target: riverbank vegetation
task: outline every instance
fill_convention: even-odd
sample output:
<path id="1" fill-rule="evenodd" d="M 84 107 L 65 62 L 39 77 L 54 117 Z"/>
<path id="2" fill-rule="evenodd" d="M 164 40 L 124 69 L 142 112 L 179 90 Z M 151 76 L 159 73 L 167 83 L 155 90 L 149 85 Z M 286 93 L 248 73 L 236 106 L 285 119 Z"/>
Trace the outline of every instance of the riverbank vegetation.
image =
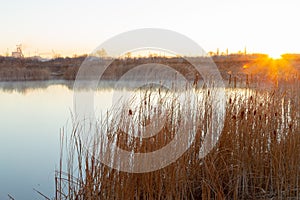
<path id="1" fill-rule="evenodd" d="M 200 154 L 204 135 L 209 129 L 211 121 L 211 104 L 212 92 L 206 88 L 199 89 L 202 96 L 202 118 L 196 123 L 197 130 L 194 141 L 189 149 L 173 163 L 159 170 L 146 173 L 134 173 L 122 172 L 104 165 L 100 161 L 101 138 L 101 134 L 108 134 L 117 140 L 117 144 L 128 151 L 141 152 L 151 152 L 168 144 L 173 138 L 176 131 L 180 125 L 184 116 L 175 110 L 180 107 L 189 105 L 178 105 L 174 99 L 166 108 L 168 114 L 161 132 L 157 135 L 143 141 L 137 140 L 128 134 L 119 131 L 118 127 L 121 123 L 124 130 L 132 130 L 129 125 L 124 127 L 122 120 L 131 117 L 133 111 L 127 111 L 120 120 L 113 123 L 104 120 L 91 125 L 98 127 L 98 131 L 91 133 L 93 137 L 89 144 L 93 144 L 93 148 L 88 148 L 83 132 L 83 127 L 75 120 L 71 134 L 62 129 L 61 162 L 55 176 L 56 190 L 56 199 L 209 199 L 300 199 L 300 191 L 300 81 L 295 77 L 286 82 L 272 82 L 272 87 L 266 88 L 254 88 L 250 86 L 243 89 L 234 88 L 233 86 L 226 89 L 226 111 L 224 125 L 222 132 L 215 147 L 202 159 Z M 146 102 L 142 102 L 136 109 L 140 116 L 145 116 L 136 119 L 135 124 L 143 124 L 147 118 L 147 114 L 156 112 L 147 107 L 151 98 L 149 97 Z"/>
<path id="2" fill-rule="evenodd" d="M 300 73 L 300 57 L 298 54 L 284 55 L 280 61 L 270 58 L 266 55 L 262 54 L 250 54 L 248 55 L 213 56 L 212 58 L 219 70 L 224 80 L 232 82 L 237 81 L 237 82 L 254 80 L 259 77 L 260 80 L 264 80 L 263 76 L 267 76 L 285 73 Z M 58 58 L 46 60 L 40 60 L 29 58 L 0 57 L 0 81 L 14 81 L 37 80 L 75 80 L 79 68 L 86 58 L 86 55 L 70 58 Z M 187 79 L 194 80 L 196 73 L 186 59 L 174 57 L 156 57 L 134 58 L 119 58 L 114 60 L 106 71 L 102 79 L 111 80 L 118 80 L 122 74 L 135 67 L 138 65 L 150 63 L 157 63 L 170 66 L 180 73 L 184 75 Z M 205 64 L 207 57 L 197 59 Z M 192 60 L 193 58 L 188 58 Z"/>

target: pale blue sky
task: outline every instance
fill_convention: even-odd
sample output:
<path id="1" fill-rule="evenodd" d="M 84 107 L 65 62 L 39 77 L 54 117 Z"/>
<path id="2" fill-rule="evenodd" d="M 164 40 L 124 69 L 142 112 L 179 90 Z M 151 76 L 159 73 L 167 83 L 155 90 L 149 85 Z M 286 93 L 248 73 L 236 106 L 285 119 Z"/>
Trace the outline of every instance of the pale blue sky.
<path id="1" fill-rule="evenodd" d="M 249 0 L 245 1 L 232 0 L 224 1 L 210 0 L 202 1 L 148 0 L 144 1 L 132 0 L 110 0 L 106 1 L 94 0 L 81 1 L 77 0 L 26 0 L 14 0 L 6 1 L 0 0 L 1 4 L 0 9 L 0 54 L 4 55 L 7 50 L 11 51 L 15 49 L 15 45 L 19 43 L 23 44 L 25 55 L 33 55 L 37 52 L 41 54 L 54 51 L 63 55 L 89 53 L 107 39 L 117 34 L 137 28 L 163 28 L 172 30 L 183 34 L 195 41 L 207 51 L 215 50 L 219 47 L 221 52 L 228 48 L 231 53 L 243 50 L 246 45 L 249 52 L 262 52 L 272 54 L 278 54 L 286 52 L 300 52 L 300 14 L 299 10 L 300 4 L 298 0 L 276 1 Z"/>

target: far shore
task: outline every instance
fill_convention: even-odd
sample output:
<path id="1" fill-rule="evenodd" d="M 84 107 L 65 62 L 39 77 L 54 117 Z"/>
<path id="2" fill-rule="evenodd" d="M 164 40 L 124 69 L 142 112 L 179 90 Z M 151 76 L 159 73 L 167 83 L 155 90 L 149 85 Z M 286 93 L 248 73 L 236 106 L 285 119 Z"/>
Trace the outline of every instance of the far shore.
<path id="1" fill-rule="evenodd" d="M 13 81 L 38 81 L 61 80 L 75 80 L 79 68 L 86 58 L 84 55 L 80 57 L 72 58 L 58 58 L 47 60 L 41 60 L 26 58 L 0 57 L 0 82 Z M 230 82 L 239 81 L 250 81 L 251 78 L 261 76 L 268 66 L 261 66 L 262 71 L 257 65 L 261 64 L 256 62 L 256 60 L 269 59 L 265 54 L 251 54 L 247 55 L 241 54 L 231 54 L 233 55 L 221 56 L 212 56 L 212 58 L 219 70 L 223 80 Z M 115 59 L 109 68 L 105 72 L 102 79 L 107 80 L 118 80 L 124 73 L 138 65 L 149 63 L 158 63 L 170 66 L 183 75 L 188 79 L 193 81 L 197 75 L 197 73 L 190 63 L 188 63 L 186 59 L 182 58 L 152 57 L 146 58 L 129 58 Z M 293 68 L 293 72 L 300 73 L 300 54 L 290 55 L 288 54 L 282 57 L 287 61 L 283 65 L 287 65 L 286 63 Z M 247 69 L 249 64 L 250 64 L 255 62 L 255 67 L 259 69 L 250 71 Z M 281 67 L 285 70 L 285 66 Z"/>

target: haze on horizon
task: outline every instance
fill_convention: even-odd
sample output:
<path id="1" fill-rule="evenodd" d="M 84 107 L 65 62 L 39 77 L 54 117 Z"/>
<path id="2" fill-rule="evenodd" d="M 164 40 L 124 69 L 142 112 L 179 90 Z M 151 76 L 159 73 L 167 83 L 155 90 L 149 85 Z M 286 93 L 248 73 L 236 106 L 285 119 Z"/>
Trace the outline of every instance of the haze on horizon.
<path id="1" fill-rule="evenodd" d="M 144 1 L 132 0 L 127 1 L 115 0 L 108 1 L 90 0 L 84 1 L 72 0 L 63 0 L 41 1 L 35 0 L 21 1 L 13 0 L 2 2 L 0 9 L 1 34 L 0 39 L 0 55 L 13 52 L 17 44 L 22 44 L 25 56 L 44 55 L 55 53 L 65 56 L 70 56 L 90 53 L 99 45 L 107 39 L 120 33 L 139 28 L 162 28 L 172 30 L 185 35 L 199 44 L 206 51 L 215 51 L 218 47 L 220 52 L 225 51 L 228 47 L 229 53 L 241 51 L 246 47 L 248 52 L 256 52 L 265 53 L 275 56 L 285 53 L 300 53 L 300 31 L 298 27 L 300 16 L 298 1 L 289 0 L 285 1 L 264 1 L 254 0 L 240 1 L 236 0 L 222 1 L 213 0 L 199 1 L 170 1 L 148 0 Z"/>

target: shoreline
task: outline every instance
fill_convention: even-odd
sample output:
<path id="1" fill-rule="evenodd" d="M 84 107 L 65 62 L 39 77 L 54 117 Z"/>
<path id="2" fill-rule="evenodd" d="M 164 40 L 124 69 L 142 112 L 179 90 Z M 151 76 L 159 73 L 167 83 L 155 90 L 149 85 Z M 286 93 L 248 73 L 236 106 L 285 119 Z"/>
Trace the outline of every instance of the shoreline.
<path id="1" fill-rule="evenodd" d="M 32 60 L 33 59 L 23 58 L 0 57 L 0 82 L 11 81 L 38 81 L 61 80 L 75 80 L 79 68 L 86 58 L 82 56 L 83 57 L 69 58 L 58 58 L 46 61 Z M 224 81 L 234 81 L 234 79 L 244 80 L 256 76 L 261 82 L 263 73 L 267 74 L 266 70 L 269 66 L 260 61 L 263 59 L 269 59 L 270 63 L 274 61 L 265 55 L 256 54 L 252 55 L 240 55 L 218 56 L 198 58 L 201 63 L 207 63 L 208 60 L 213 61 L 217 67 Z M 117 81 L 125 73 L 139 65 L 151 63 L 160 64 L 169 66 L 189 80 L 194 80 L 198 73 L 195 69 L 186 59 L 181 58 L 152 57 L 154 58 L 133 58 L 115 59 L 105 71 L 102 78 L 107 81 Z M 284 61 L 282 68 L 286 65 L 294 70 L 299 76 L 300 72 L 300 55 L 298 56 L 283 57 Z M 251 64 L 256 66 L 256 70 L 250 70 L 246 68 Z M 186 58 L 191 60 L 195 58 Z M 278 73 L 282 73 L 279 70 Z"/>

